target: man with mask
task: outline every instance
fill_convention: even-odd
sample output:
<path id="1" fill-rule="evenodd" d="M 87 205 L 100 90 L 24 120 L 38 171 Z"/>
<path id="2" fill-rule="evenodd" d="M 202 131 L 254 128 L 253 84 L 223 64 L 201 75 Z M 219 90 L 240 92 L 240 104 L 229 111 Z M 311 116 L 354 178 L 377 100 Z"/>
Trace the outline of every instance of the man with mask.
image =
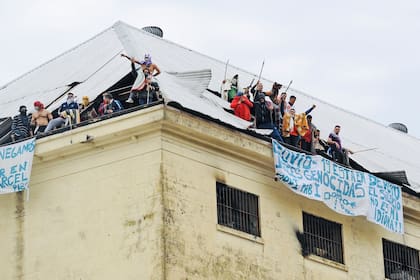
<path id="1" fill-rule="evenodd" d="M 33 135 L 32 131 L 30 127 L 30 122 L 29 118 L 27 114 L 27 110 L 26 106 L 22 105 L 19 109 L 19 115 L 17 115 L 13 118 L 11 130 L 12 132 L 11 137 L 13 142 L 19 140 L 26 138 Z"/>
<path id="2" fill-rule="evenodd" d="M 67 96 L 67 98 L 66 102 L 62 103 L 58 111 L 59 117 L 58 117 L 54 119 L 49 122 L 47 127 L 44 132 L 48 132 L 52 130 L 60 127 L 64 125 L 68 116 L 70 116 L 70 118 L 76 122 L 78 121 L 78 104 L 79 103 L 75 102 L 74 95 L 73 93 L 69 92 Z"/>
<path id="3" fill-rule="evenodd" d="M 45 109 L 43 104 L 39 101 L 34 101 L 34 106 L 35 112 L 32 114 L 31 123 L 32 126 L 36 128 L 34 132 L 39 133 L 44 132 L 48 124 L 53 118 L 52 114 L 47 110 Z"/>

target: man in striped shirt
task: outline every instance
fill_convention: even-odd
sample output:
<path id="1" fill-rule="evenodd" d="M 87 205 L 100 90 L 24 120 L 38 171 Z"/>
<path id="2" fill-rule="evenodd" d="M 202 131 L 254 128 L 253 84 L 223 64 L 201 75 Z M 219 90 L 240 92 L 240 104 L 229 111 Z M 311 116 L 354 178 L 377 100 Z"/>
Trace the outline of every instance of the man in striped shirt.
<path id="1" fill-rule="evenodd" d="M 20 114 L 15 116 L 13 119 L 11 129 L 12 133 L 11 134 L 12 141 L 15 141 L 23 139 L 33 135 L 32 131 L 30 128 L 30 120 L 27 114 L 27 110 L 26 106 L 22 105 L 19 109 Z"/>

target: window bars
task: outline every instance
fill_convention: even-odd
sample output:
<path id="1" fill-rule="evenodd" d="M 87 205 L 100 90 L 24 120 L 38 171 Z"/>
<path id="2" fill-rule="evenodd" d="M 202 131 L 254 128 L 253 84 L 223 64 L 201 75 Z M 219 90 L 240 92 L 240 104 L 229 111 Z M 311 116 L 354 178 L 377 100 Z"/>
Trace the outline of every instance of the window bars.
<path id="1" fill-rule="evenodd" d="M 383 253 L 384 261 L 385 277 L 389 279 L 396 280 L 404 279 L 405 280 L 420 280 L 420 273 L 419 252 L 418 250 L 384 239 L 382 239 L 383 243 Z"/>
<path id="2" fill-rule="evenodd" d="M 255 236 L 261 236 L 260 232 L 259 217 L 259 201 L 258 196 L 241 190 L 230 187 L 222 183 L 216 182 L 217 200 L 217 208 L 218 224 L 228 227 L 251 234 Z"/>
<path id="3" fill-rule="evenodd" d="M 340 224 L 303 212 L 303 226 L 305 239 L 308 253 L 312 254 L 340 263 L 344 264 L 343 254 L 342 237 L 342 228 L 341 224 Z"/>

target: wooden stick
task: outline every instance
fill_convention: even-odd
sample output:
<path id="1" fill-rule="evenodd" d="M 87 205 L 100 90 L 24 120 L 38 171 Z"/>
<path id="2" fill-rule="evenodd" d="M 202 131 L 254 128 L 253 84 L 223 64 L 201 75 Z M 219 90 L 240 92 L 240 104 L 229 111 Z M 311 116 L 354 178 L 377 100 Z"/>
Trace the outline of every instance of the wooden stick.
<path id="1" fill-rule="evenodd" d="M 264 66 L 265 62 L 265 60 L 263 60 L 262 64 L 258 78 L 258 81 L 260 81 Z"/>
<path id="2" fill-rule="evenodd" d="M 374 148 L 370 148 L 364 149 L 357 151 L 353 152 L 353 154 L 358 153 L 369 151 L 379 149 L 376 147 Z"/>
<path id="3" fill-rule="evenodd" d="M 132 57 L 129 56 L 125 54 L 121 54 L 121 57 L 124 57 L 131 61 Z M 138 60 L 134 59 L 134 62 L 137 64 L 141 65 L 141 64 Z"/>
<path id="4" fill-rule="evenodd" d="M 224 79 L 225 81 L 226 79 L 227 74 L 227 70 L 229 63 L 229 59 L 228 59 L 225 66 Z"/>
<path id="5" fill-rule="evenodd" d="M 255 79 L 254 77 L 252 80 L 253 81 L 251 81 L 249 86 L 247 87 L 250 88 L 251 88 L 253 83 Z"/>
<path id="6" fill-rule="evenodd" d="M 289 88 L 293 82 L 293 80 L 291 80 L 288 85 L 285 91 L 287 94 L 287 92 Z"/>

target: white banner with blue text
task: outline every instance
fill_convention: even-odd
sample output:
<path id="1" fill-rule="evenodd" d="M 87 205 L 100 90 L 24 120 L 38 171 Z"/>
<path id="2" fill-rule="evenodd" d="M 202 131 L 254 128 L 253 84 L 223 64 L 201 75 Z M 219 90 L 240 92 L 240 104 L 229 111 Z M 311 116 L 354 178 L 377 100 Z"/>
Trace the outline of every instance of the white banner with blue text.
<path id="1" fill-rule="evenodd" d="M 6 146 L 0 147 L 0 194 L 22 191 L 28 189 L 30 178 L 35 145 L 35 138 L 34 138 Z"/>
<path id="2" fill-rule="evenodd" d="M 318 155 L 314 156 L 293 151 L 281 145 L 277 141 L 273 140 L 273 152 L 276 175 L 277 180 L 282 182 L 295 192 L 305 197 L 323 202 L 330 208 L 339 213 L 350 216 L 357 216 L 361 215 L 366 216 L 368 220 L 382 226 L 388 230 L 400 234 L 404 234 L 402 195 L 402 191 L 400 187 L 396 185 L 365 172 L 358 171 L 347 168 Z"/>

